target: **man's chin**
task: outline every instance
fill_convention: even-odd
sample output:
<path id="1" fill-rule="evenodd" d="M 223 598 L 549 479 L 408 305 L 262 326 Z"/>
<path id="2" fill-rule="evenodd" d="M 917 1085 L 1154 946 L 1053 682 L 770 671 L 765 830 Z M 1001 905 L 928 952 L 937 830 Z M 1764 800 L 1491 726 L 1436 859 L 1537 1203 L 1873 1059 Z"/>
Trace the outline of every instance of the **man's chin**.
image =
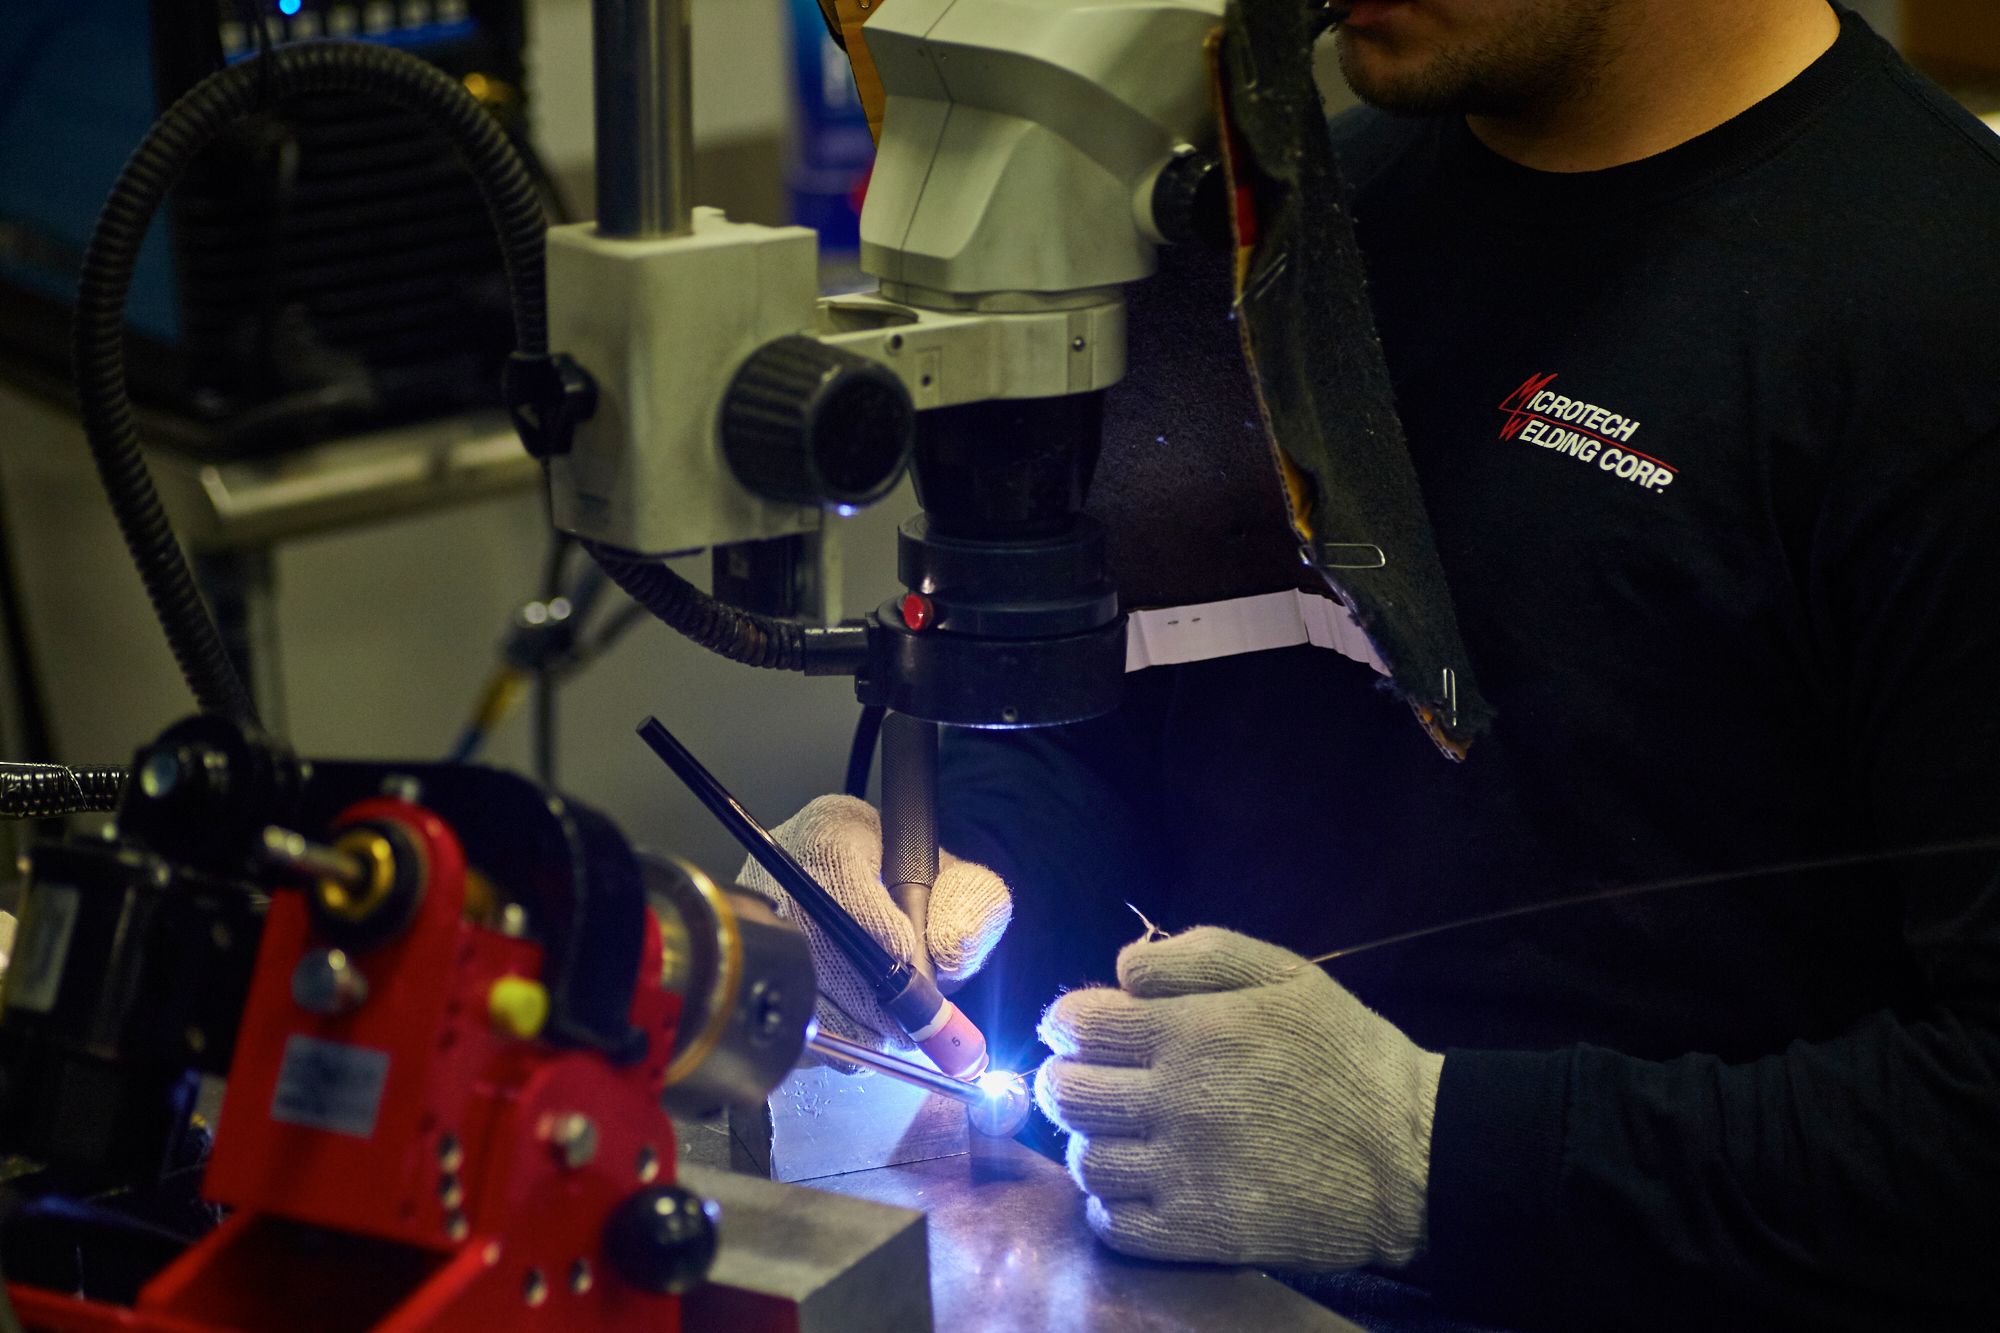
<path id="1" fill-rule="evenodd" d="M 1449 81 L 1439 78 L 1432 62 L 1398 56 L 1373 38 L 1343 31 L 1335 38 L 1341 73 L 1357 97 L 1366 104 L 1384 112 L 1402 116 L 1429 116 L 1460 110 L 1459 90 L 1449 86 Z"/>

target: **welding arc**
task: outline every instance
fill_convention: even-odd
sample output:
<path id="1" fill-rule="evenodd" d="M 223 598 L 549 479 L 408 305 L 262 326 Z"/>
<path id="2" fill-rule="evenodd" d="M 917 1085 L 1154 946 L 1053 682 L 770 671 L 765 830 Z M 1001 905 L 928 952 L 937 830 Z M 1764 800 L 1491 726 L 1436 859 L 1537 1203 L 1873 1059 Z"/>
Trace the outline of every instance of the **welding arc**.
<path id="1" fill-rule="evenodd" d="M 1423 927 L 1332 950 L 1306 960 L 1313 965 L 1354 957 L 1374 950 L 1471 927 L 1531 916 L 1561 909 L 1675 891 L 1714 886 L 1769 876 L 1811 873 L 1898 861 L 2000 850 L 2000 836 L 1777 863 L 1752 869 L 1717 872 L 1592 891 L 1567 897 L 1494 911 Z"/>
<path id="2" fill-rule="evenodd" d="M 807 873 L 770 832 L 729 792 L 657 718 L 648 717 L 637 733 L 703 804 L 828 935 L 845 956 L 887 1000 L 903 992 L 910 966 L 900 962 Z"/>

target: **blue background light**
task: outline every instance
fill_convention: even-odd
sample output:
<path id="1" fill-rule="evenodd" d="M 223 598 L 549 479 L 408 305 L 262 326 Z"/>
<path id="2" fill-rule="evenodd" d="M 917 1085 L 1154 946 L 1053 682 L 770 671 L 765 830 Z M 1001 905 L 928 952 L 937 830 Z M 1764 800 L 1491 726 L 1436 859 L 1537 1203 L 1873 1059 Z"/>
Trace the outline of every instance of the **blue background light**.
<path id="1" fill-rule="evenodd" d="M 278 0 L 278 8 L 281 13 L 289 16 L 298 14 L 302 6 L 303 0 Z"/>

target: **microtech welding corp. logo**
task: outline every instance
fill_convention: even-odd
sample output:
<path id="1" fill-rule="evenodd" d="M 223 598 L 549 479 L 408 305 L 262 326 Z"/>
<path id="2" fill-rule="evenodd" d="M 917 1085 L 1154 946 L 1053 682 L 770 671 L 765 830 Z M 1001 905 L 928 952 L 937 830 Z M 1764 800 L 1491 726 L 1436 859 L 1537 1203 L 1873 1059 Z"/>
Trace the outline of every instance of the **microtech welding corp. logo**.
<path id="1" fill-rule="evenodd" d="M 1554 373 L 1532 376 L 1498 405 L 1505 417 L 1499 438 L 1535 445 L 1595 466 L 1602 471 L 1658 494 L 1676 479 L 1676 468 L 1632 446 L 1641 426 L 1639 421 L 1596 404 L 1556 393 L 1550 387 L 1559 376 Z"/>

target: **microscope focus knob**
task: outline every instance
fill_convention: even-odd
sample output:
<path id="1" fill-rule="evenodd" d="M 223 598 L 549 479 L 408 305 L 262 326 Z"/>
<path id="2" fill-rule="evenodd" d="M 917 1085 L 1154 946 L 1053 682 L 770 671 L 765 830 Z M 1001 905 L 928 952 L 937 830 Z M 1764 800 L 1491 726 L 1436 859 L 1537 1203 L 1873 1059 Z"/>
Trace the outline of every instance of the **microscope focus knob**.
<path id="1" fill-rule="evenodd" d="M 1228 180 L 1221 158 L 1214 154 L 1189 150 L 1178 154 L 1165 165 L 1156 178 L 1150 201 L 1155 229 L 1171 244 L 1198 244 L 1213 250 L 1227 249 L 1232 243 Z"/>
<path id="2" fill-rule="evenodd" d="M 655 1186 L 633 1192 L 612 1212 L 605 1225 L 603 1240 L 605 1255 L 618 1275 L 637 1288 L 661 1294 L 682 1294 L 705 1281 L 717 1250 L 719 1213 L 718 1205 L 678 1186 Z"/>
<path id="3" fill-rule="evenodd" d="M 746 488 L 772 501 L 849 511 L 883 498 L 900 480 L 913 450 L 915 413 L 908 390 L 894 373 L 880 363 L 796 334 L 767 343 L 744 361 L 724 396 L 721 417 L 722 446 L 733 472 Z"/>

